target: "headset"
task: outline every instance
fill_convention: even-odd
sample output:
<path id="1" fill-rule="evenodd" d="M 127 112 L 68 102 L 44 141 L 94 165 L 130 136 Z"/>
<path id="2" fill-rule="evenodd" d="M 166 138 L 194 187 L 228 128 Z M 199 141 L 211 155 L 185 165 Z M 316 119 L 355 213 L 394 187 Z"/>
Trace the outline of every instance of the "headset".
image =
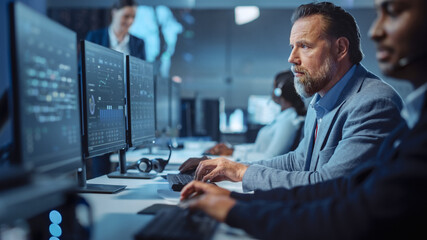
<path id="1" fill-rule="evenodd" d="M 165 168 L 169 161 L 171 156 L 172 150 L 170 145 L 168 145 L 169 151 L 169 155 L 167 160 L 161 159 L 163 158 L 158 158 L 151 160 L 147 158 L 143 158 L 139 159 L 136 163 L 131 166 L 130 168 L 135 168 L 141 172 L 145 172 L 147 173 L 153 170 L 159 173 L 163 172 L 164 168 Z"/>
<path id="2" fill-rule="evenodd" d="M 426 58 L 427 57 L 427 53 L 426 52 L 422 52 L 414 55 L 400 58 L 398 62 L 397 62 L 395 66 L 393 66 L 394 70 L 402 69 L 413 63 L 417 62 Z"/>
<path id="3" fill-rule="evenodd" d="M 285 83 L 284 81 L 280 82 L 279 84 L 273 91 L 274 96 L 279 97 L 283 96 L 282 95 L 282 89 Z"/>

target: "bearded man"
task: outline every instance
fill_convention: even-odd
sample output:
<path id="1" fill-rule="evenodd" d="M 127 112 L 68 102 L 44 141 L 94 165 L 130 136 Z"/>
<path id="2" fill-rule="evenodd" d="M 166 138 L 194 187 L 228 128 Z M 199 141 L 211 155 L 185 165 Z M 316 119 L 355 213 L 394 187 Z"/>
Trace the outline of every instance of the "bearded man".
<path id="1" fill-rule="evenodd" d="M 360 63 L 363 57 L 360 47 L 360 36 L 359 29 L 353 17 L 342 8 L 330 3 L 324 2 L 302 5 L 296 9 L 292 17 L 293 24 L 290 36 L 290 46 L 292 50 L 288 60 L 293 66 L 295 87 L 301 96 L 313 98 L 309 105 L 304 127 L 304 136 L 295 151 L 271 159 L 248 163 L 238 163 L 222 157 L 202 161 L 198 164 L 194 164 L 195 159 L 190 159 L 180 167 L 181 172 L 189 171 L 196 166 L 196 180 L 209 181 L 219 181 L 223 180 L 242 181 L 244 191 L 265 190 L 280 187 L 291 188 L 296 186 L 312 184 L 346 175 L 359 165 L 374 158 L 381 143 L 394 129 L 404 121 L 400 114 L 402 107 L 402 99 L 389 85 L 367 70 Z"/>

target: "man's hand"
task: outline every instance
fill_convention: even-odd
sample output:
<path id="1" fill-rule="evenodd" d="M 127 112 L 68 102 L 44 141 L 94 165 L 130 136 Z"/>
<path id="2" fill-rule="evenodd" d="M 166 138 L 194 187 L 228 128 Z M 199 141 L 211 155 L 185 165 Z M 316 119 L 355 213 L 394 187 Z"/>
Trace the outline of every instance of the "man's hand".
<path id="1" fill-rule="evenodd" d="M 236 200 L 233 199 L 227 196 L 216 195 L 212 194 L 205 194 L 199 197 L 189 200 L 188 205 L 189 209 L 198 209 L 203 211 L 215 219 L 221 222 L 224 222 L 228 214 L 232 207 L 236 204 Z"/>
<path id="2" fill-rule="evenodd" d="M 183 188 L 181 192 L 181 200 L 186 200 L 192 197 L 198 196 L 202 194 L 208 194 L 226 196 L 230 196 L 230 191 L 219 187 L 213 184 L 209 184 L 198 181 L 192 181 Z"/>
<path id="3" fill-rule="evenodd" d="M 196 169 L 200 162 L 205 160 L 210 159 L 206 156 L 204 156 L 200 158 L 190 158 L 185 161 L 179 168 L 179 171 L 182 173 L 188 173 L 192 172 Z"/>
<path id="4" fill-rule="evenodd" d="M 220 157 L 215 159 L 206 160 L 202 162 L 200 162 L 196 170 L 195 175 L 195 180 L 203 181 L 204 182 L 208 181 L 215 182 L 227 180 L 235 182 L 242 181 L 244 175 L 248 167 L 248 166 L 243 164 L 234 162 L 229 160 L 225 158 Z"/>

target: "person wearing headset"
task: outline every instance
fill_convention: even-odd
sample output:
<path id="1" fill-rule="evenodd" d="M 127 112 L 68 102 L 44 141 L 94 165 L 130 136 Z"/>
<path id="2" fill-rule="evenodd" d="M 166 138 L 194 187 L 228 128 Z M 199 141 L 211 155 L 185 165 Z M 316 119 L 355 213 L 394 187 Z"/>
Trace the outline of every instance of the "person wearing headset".
<path id="1" fill-rule="evenodd" d="M 91 31 L 87 34 L 86 39 L 87 40 L 129 55 L 145 60 L 146 59 L 145 44 L 143 40 L 129 33 L 129 29 L 134 21 L 136 13 L 136 5 L 134 0 L 118 0 L 113 5 L 111 11 L 111 23 L 109 27 L 97 30 Z"/>
<path id="2" fill-rule="evenodd" d="M 293 82 L 293 72 L 289 70 L 278 73 L 275 77 L 274 82 L 274 88 L 272 94 L 272 100 L 281 107 L 281 111 L 271 123 L 261 128 L 258 133 L 254 144 L 243 144 L 237 145 L 232 148 L 223 143 L 220 143 L 208 150 L 206 153 L 214 155 L 233 155 L 234 159 L 242 161 L 252 161 L 262 159 L 266 159 L 283 154 L 295 149 L 300 139 L 300 131 L 303 125 L 306 109 L 303 101 L 296 91 Z"/>
<path id="3" fill-rule="evenodd" d="M 187 203 L 192 209 L 201 209 L 218 220 L 223 221 L 231 226 L 241 228 L 256 238 L 267 239 L 417 239 L 425 235 L 427 208 L 427 81 L 426 77 L 427 73 L 427 0 L 375 0 L 376 16 L 369 32 L 370 37 L 375 43 L 377 48 L 376 55 L 381 71 L 389 77 L 410 81 L 415 89 L 406 99 L 406 106 L 403 112 L 406 122 L 401 125 L 383 142 L 376 160 L 359 166 L 346 176 L 318 184 L 300 187 L 289 190 L 282 188 L 266 191 L 257 191 L 253 194 L 243 194 L 233 193 L 210 184 L 193 181 L 182 190 L 182 198 L 188 198 L 193 192 L 206 193 Z"/>

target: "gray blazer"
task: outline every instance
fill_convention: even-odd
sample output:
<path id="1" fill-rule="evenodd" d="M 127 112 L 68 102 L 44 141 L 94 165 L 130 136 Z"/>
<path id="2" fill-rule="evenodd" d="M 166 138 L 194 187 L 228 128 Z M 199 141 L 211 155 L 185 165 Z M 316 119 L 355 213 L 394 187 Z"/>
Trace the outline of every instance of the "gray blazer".
<path id="1" fill-rule="evenodd" d="M 324 116 L 318 130 L 316 142 L 310 159 L 307 158 L 310 145 L 313 141 L 313 135 L 316 122 L 316 113 L 313 107 L 309 106 L 304 127 L 304 136 L 295 151 L 267 160 L 252 162 L 244 175 L 242 182 L 244 191 L 261 190 L 266 190 L 279 187 L 291 188 L 296 186 L 312 184 L 345 175 L 361 163 L 367 161 L 375 156 L 381 143 L 394 128 L 404 121 L 400 114 L 403 104 L 401 97 L 395 92 L 393 88 L 376 76 L 366 70 L 360 63 L 356 68 L 353 76 L 345 87 L 334 108 Z"/>

